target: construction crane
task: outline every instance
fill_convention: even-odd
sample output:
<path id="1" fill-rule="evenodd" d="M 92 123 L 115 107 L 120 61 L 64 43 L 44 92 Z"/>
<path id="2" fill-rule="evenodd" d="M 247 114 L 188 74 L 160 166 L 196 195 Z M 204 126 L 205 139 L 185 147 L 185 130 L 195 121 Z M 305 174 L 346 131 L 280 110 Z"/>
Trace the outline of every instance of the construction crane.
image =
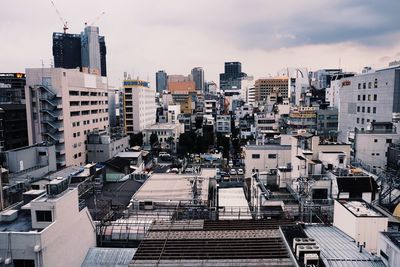
<path id="1" fill-rule="evenodd" d="M 67 22 L 67 21 L 64 20 L 59 11 L 56 7 L 54 2 L 55 1 L 51 0 L 50 1 L 56 12 L 59 18 L 63 24 L 63 27 L 64 35 L 68 29 Z"/>
<path id="2" fill-rule="evenodd" d="M 91 20 L 91 22 L 85 22 L 85 26 L 93 26 L 95 22 L 97 22 L 100 18 L 102 16 L 106 13 L 104 12 L 100 13 L 95 19 Z"/>

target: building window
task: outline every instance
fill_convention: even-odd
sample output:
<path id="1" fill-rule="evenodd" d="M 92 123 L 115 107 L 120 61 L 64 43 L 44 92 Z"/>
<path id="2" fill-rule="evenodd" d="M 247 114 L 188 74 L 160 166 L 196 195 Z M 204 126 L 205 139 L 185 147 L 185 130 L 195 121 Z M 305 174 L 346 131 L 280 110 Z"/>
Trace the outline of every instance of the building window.
<path id="1" fill-rule="evenodd" d="M 362 100 L 361 99 L 361 95 L 358 95 L 358 101 Z"/>
<path id="2" fill-rule="evenodd" d="M 255 159 L 259 159 L 260 158 L 260 154 L 252 154 L 252 158 Z"/>
<path id="3" fill-rule="evenodd" d="M 374 88 L 377 88 L 378 86 L 378 81 L 376 78 L 374 81 Z"/>
<path id="4" fill-rule="evenodd" d="M 365 113 L 365 107 L 362 107 L 362 112 Z"/>
<path id="5" fill-rule="evenodd" d="M 363 89 L 366 89 L 366 83 L 364 81 L 363 85 Z"/>
<path id="6" fill-rule="evenodd" d="M 368 101 L 371 101 L 371 95 L 368 95 Z"/>
<path id="7" fill-rule="evenodd" d="M 270 159 L 274 159 L 277 158 L 277 154 L 268 154 L 268 158 Z"/>
<path id="8" fill-rule="evenodd" d="M 364 124 L 365 121 L 363 117 L 361 120 L 361 124 Z"/>
<path id="9" fill-rule="evenodd" d="M 361 122 L 360 121 L 360 118 L 357 118 L 357 123 Z"/>
<path id="10" fill-rule="evenodd" d="M 366 99 L 366 95 L 363 95 L 362 100 L 365 101 Z"/>
<path id="11" fill-rule="evenodd" d="M 376 107 L 373 107 L 373 112 L 375 115 L 376 111 Z"/>
<path id="12" fill-rule="evenodd" d="M 35 267 L 35 262 L 34 260 L 18 259 L 13 259 L 13 266 L 16 267 Z"/>
<path id="13" fill-rule="evenodd" d="M 370 82 L 368 82 L 368 88 L 371 89 L 372 87 L 372 83 Z"/>
<path id="14" fill-rule="evenodd" d="M 377 101 L 377 94 L 374 94 L 374 101 Z"/>
<path id="15" fill-rule="evenodd" d="M 361 83 L 358 83 L 358 89 L 361 89 Z"/>
<path id="16" fill-rule="evenodd" d="M 36 213 L 36 218 L 37 222 L 52 222 L 52 215 L 51 211 L 45 211 L 37 210 Z"/>
<path id="17" fill-rule="evenodd" d="M 367 107 L 367 113 L 370 113 L 370 107 Z"/>

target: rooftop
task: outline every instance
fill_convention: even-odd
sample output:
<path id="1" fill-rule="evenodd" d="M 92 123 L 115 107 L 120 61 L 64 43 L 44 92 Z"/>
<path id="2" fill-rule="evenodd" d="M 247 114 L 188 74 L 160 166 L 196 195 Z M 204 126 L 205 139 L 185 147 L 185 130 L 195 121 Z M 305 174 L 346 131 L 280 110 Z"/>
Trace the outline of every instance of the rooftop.
<path id="1" fill-rule="evenodd" d="M 209 178 L 214 177 L 216 173 L 215 169 L 206 169 L 204 167 L 199 175 L 191 174 L 158 173 L 154 173 L 150 176 L 139 190 L 135 194 L 132 198 L 136 200 L 145 200 L 167 202 L 192 201 L 194 193 L 193 187 L 194 181 L 197 181 L 197 188 L 196 193 L 198 197 L 204 204 L 208 199 Z"/>
<path id="2" fill-rule="evenodd" d="M 93 247 L 89 249 L 89 250 L 84 261 L 81 266 L 84 267 L 112 266 L 119 267 L 128 267 L 137 249 L 129 248 L 107 248 Z"/>
<path id="3" fill-rule="evenodd" d="M 367 266 L 376 267 L 382 267 L 386 265 L 377 257 L 372 255 L 364 248 L 361 253 L 360 250 L 353 239 L 348 236 L 335 227 L 331 226 L 307 226 L 304 230 L 308 236 L 315 239 L 317 243 L 321 248 L 321 258 L 326 266 L 339 267 L 343 266 L 350 267 L 354 266 L 369 267 Z"/>
<path id="4" fill-rule="evenodd" d="M 173 130 L 178 127 L 180 127 L 180 125 L 175 123 L 157 123 L 146 127 L 145 130 Z"/>
<path id="5" fill-rule="evenodd" d="M 359 217 L 386 217 L 386 216 L 370 205 L 366 202 L 361 200 L 338 199 L 337 202 L 344 206 L 347 210 L 351 212 L 354 216 Z"/>
<path id="6" fill-rule="evenodd" d="M 229 220 L 225 221 L 191 220 L 190 221 L 164 222 L 156 222 L 151 226 L 147 235 L 140 245 L 132 261 L 131 266 L 152 266 L 156 265 L 163 266 L 294 266 L 289 257 L 278 229 L 279 225 L 293 224 L 291 221 L 283 220 L 279 221 L 275 220 Z"/>

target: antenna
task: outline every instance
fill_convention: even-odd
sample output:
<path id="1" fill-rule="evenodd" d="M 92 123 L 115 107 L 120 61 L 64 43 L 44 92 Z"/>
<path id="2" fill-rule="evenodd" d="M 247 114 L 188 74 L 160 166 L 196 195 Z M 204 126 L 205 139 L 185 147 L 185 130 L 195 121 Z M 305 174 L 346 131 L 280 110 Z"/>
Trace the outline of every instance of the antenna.
<path id="1" fill-rule="evenodd" d="M 64 20 L 59 11 L 56 7 L 54 2 L 55 1 L 51 0 L 50 1 L 57 14 L 59 18 L 63 24 L 63 27 L 64 35 L 68 29 L 67 23 L 68 22 Z"/>

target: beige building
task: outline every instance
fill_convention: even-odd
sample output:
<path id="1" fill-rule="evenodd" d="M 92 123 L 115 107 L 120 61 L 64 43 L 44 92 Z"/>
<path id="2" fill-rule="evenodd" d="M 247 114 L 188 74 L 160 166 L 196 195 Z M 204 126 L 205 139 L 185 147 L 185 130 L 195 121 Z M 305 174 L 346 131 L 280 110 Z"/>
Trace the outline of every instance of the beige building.
<path id="1" fill-rule="evenodd" d="M 57 167 L 73 165 L 84 165 L 86 161 L 86 152 L 85 145 L 87 133 L 96 130 L 103 130 L 109 127 L 107 82 L 107 78 L 72 70 L 59 68 L 38 68 L 34 69 L 26 69 L 26 85 L 25 89 L 27 114 L 28 132 L 29 143 L 30 145 L 44 141 L 48 141 L 56 144 Z"/>
<path id="2" fill-rule="evenodd" d="M 275 78 L 267 78 L 259 79 L 255 81 L 254 92 L 254 97 L 255 101 L 266 101 L 271 94 L 276 92 L 278 97 L 288 98 L 290 96 L 289 87 L 289 79 L 286 77 L 277 77 Z"/>
<path id="3" fill-rule="evenodd" d="M 149 82 L 138 80 L 124 80 L 123 84 L 124 90 L 124 120 L 125 130 L 127 134 L 131 134 L 136 133 L 143 131 L 146 127 L 155 123 L 156 121 L 156 115 L 155 90 L 151 88 Z"/>

